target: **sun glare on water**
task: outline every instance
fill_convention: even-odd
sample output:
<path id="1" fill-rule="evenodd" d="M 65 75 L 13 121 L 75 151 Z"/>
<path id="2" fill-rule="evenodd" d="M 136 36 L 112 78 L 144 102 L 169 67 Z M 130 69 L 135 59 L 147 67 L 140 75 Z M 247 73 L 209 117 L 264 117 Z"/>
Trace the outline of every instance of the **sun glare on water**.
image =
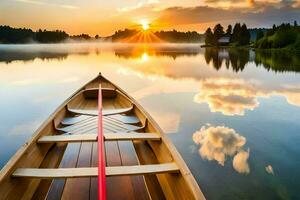
<path id="1" fill-rule="evenodd" d="M 149 58 L 148 54 L 145 52 L 144 52 L 141 57 L 142 62 L 147 62 Z"/>

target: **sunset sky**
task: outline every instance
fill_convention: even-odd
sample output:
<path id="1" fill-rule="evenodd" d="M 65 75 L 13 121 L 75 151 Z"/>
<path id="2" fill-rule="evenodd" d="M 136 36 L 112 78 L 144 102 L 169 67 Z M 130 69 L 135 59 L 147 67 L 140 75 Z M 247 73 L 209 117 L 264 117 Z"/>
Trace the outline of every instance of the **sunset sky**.
<path id="1" fill-rule="evenodd" d="M 0 0 L 0 24 L 9 25 L 15 27 L 27 27 L 36 30 L 40 28 L 45 29 L 60 29 L 72 34 L 87 33 L 91 35 L 97 35 L 106 36 L 111 34 L 118 29 L 131 28 L 135 28 L 140 24 L 142 20 L 148 21 L 152 29 L 163 30 L 177 29 L 182 31 L 193 30 L 203 32 L 208 26 L 212 26 L 216 23 L 221 23 L 225 26 L 230 23 L 241 22 L 245 22 L 250 27 L 270 27 L 273 23 L 278 24 L 284 22 L 292 22 L 296 20 L 300 22 L 300 0 L 268 0 L 266 1 L 258 0 L 159 0 L 81 0 Z"/>

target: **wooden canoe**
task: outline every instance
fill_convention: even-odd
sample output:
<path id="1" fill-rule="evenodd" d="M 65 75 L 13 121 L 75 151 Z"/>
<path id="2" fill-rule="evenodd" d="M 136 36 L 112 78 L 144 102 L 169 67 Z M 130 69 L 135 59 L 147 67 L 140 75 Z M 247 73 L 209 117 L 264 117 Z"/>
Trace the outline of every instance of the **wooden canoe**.
<path id="1" fill-rule="evenodd" d="M 98 199 L 98 179 L 99 171 L 98 164 L 98 125 L 99 121 L 98 96 L 102 95 L 102 114 L 101 119 L 103 126 L 104 147 L 105 189 L 107 199 L 205 199 L 198 185 L 190 171 L 172 143 L 167 138 L 156 123 L 140 105 L 120 88 L 109 81 L 99 74 L 98 76 L 77 91 L 61 105 L 35 133 L 29 141 L 21 147 L 0 172 L 0 199 Z"/>

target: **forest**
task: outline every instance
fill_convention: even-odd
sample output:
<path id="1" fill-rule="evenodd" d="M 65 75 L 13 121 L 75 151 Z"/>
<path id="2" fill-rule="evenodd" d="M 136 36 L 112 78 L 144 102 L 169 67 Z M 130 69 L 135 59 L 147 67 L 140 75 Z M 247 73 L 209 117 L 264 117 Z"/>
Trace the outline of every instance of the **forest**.
<path id="1" fill-rule="evenodd" d="M 261 31 L 257 32 L 256 40 L 254 46 L 259 49 L 275 49 L 284 48 L 289 49 L 300 50 L 300 27 L 297 23 L 297 21 L 295 21 L 293 25 L 292 25 L 288 23 L 284 23 L 278 26 L 277 27 L 274 23 L 273 27 L 265 32 Z"/>
<path id="2" fill-rule="evenodd" d="M 0 26 L 0 43 L 5 44 L 14 44 L 37 43 L 58 43 L 63 42 L 67 40 L 78 41 L 90 41 L 97 40 L 117 42 L 184 42 L 188 43 L 197 42 L 202 42 L 204 38 L 203 35 L 198 33 L 194 31 L 182 32 L 175 30 L 170 31 L 142 32 L 140 30 L 132 29 L 128 29 L 120 30 L 116 31 L 113 35 L 106 37 L 101 37 L 97 35 L 93 37 L 87 34 L 74 35 L 70 35 L 64 31 L 58 30 L 51 31 L 47 30 L 42 30 L 34 31 L 30 29 L 24 28 L 13 28 L 9 26 Z M 142 41 L 141 37 L 136 37 L 142 35 Z M 150 40 L 145 40 L 146 37 Z"/>

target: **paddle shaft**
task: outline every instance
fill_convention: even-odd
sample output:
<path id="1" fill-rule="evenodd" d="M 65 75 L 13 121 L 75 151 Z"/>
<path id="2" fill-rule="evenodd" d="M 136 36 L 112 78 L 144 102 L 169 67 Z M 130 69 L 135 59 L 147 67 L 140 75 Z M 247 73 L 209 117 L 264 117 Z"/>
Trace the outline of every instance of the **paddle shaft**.
<path id="1" fill-rule="evenodd" d="M 105 170 L 106 164 L 105 160 L 104 147 L 104 139 L 103 130 L 102 111 L 102 93 L 101 84 L 99 85 L 98 104 L 98 199 L 101 200 L 106 200 L 106 175 Z"/>

